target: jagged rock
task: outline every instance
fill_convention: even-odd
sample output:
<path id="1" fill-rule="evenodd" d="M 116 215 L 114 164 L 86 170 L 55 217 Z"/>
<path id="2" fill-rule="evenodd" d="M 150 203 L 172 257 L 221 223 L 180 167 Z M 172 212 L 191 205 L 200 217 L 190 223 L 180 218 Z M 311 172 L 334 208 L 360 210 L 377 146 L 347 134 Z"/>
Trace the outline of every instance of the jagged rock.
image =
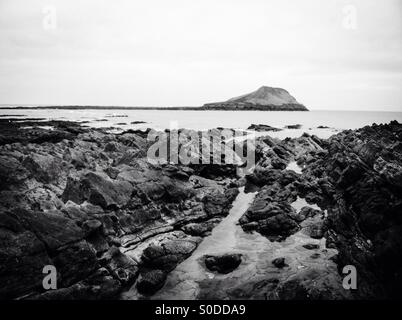
<path id="1" fill-rule="evenodd" d="M 113 277 L 117 279 L 124 284 L 130 283 L 132 281 L 137 277 L 139 268 L 137 263 L 130 258 L 126 255 L 120 252 L 118 248 L 113 246 L 101 257 L 100 262 L 103 266 L 107 268 Z"/>
<path id="2" fill-rule="evenodd" d="M 28 294 L 41 287 L 42 279 L 41 275 L 44 266 L 52 263 L 46 251 L 45 244 L 36 236 L 34 232 L 26 230 L 20 221 L 14 216 L 0 211 L 0 238 L 1 242 L 0 251 L 0 281 L 2 285 L 0 287 L 0 299 L 9 299 Z"/>
<path id="3" fill-rule="evenodd" d="M 129 182 L 112 180 L 106 174 L 102 173 L 89 172 L 82 177 L 78 181 L 71 178 L 68 179 L 66 188 L 63 193 L 62 197 L 64 202 L 71 200 L 78 204 L 82 203 L 86 200 L 95 205 L 99 205 L 103 208 L 107 208 L 112 206 L 117 207 L 122 207 L 126 205 L 130 199 L 133 190 L 133 186 Z"/>
<path id="4" fill-rule="evenodd" d="M 96 256 L 95 250 L 84 240 L 82 241 L 71 244 L 64 248 L 60 248 L 56 251 L 56 255 L 52 259 L 54 265 L 58 273 L 59 286 L 63 287 L 67 287 L 91 275 L 99 266 Z"/>
<path id="5" fill-rule="evenodd" d="M 351 292 L 343 288 L 341 279 L 337 273 L 330 273 L 318 267 L 313 267 L 297 273 L 293 276 L 279 284 L 273 293 L 281 300 L 339 300 L 352 299 Z"/>
<path id="6" fill-rule="evenodd" d="M 91 220 L 86 220 L 82 225 L 83 229 L 85 230 L 87 234 L 92 234 L 96 232 L 101 229 L 102 225 L 101 221 L 94 219 L 89 219 Z"/>
<path id="7" fill-rule="evenodd" d="M 22 161 L 22 165 L 30 172 L 33 177 L 40 181 L 47 183 L 57 180 L 62 171 L 61 168 L 62 164 L 60 158 L 55 157 L 51 155 L 32 154 L 27 157 Z"/>
<path id="8" fill-rule="evenodd" d="M 247 231 L 256 230 L 273 241 L 281 241 L 285 239 L 290 235 L 296 232 L 300 227 L 294 219 L 293 217 L 295 213 L 293 208 L 288 203 L 274 202 L 270 202 L 257 198 L 247 212 L 243 215 L 239 221 L 240 225 Z"/>
<path id="9" fill-rule="evenodd" d="M 29 174 L 28 170 L 23 166 L 20 163 L 17 159 L 11 156 L 5 154 L 0 157 L 0 190 L 6 189 L 10 188 L 11 185 L 18 184 L 22 182 L 28 178 Z"/>
<path id="10" fill-rule="evenodd" d="M 88 160 L 85 154 L 85 152 L 72 149 L 68 149 L 66 153 L 65 152 L 63 160 L 70 161 L 73 166 L 78 170 L 85 168 L 87 166 Z"/>
<path id="11" fill-rule="evenodd" d="M 45 245 L 49 250 L 53 251 L 62 246 L 79 241 L 84 238 L 85 232 L 77 226 L 75 222 L 58 214 L 39 212 L 30 212 L 26 210 L 18 209 L 10 213 L 10 214 L 18 220 L 25 229 L 34 233 Z"/>
<path id="12" fill-rule="evenodd" d="M 137 282 L 136 286 L 139 292 L 145 294 L 149 295 L 153 294 L 157 291 L 163 286 L 165 282 L 167 277 L 166 272 L 156 269 L 158 270 L 152 270 L 145 272 L 141 273 L 141 274 L 138 279 Z"/>
<path id="13" fill-rule="evenodd" d="M 305 174 L 308 182 L 301 185 L 303 194 L 309 194 L 316 202 L 320 201 L 329 207 L 328 216 L 325 222 L 325 235 L 328 239 L 328 245 L 336 247 L 340 251 L 338 261 L 339 265 L 353 264 L 359 271 L 359 288 L 355 294 L 359 297 L 397 297 L 401 295 L 396 288 L 402 287 L 402 282 L 399 274 L 401 269 L 399 248 L 402 243 L 402 237 L 400 236 L 401 222 L 395 213 L 401 211 L 401 193 L 399 179 L 402 157 L 400 143 L 401 139 L 402 127 L 398 122 L 394 121 L 388 124 L 367 126 L 356 131 L 348 130 L 331 137 L 326 145 L 327 152 L 323 154 L 317 154 L 307 167 Z"/>
<path id="14" fill-rule="evenodd" d="M 55 290 L 50 290 L 38 295 L 30 296 L 29 299 L 34 300 L 94 300 L 111 299 L 116 297 L 121 288 L 120 282 L 111 276 L 106 269 L 100 268 L 92 275 L 84 280 L 83 280 L 68 287 Z"/>
<path id="15" fill-rule="evenodd" d="M 10 134 L 1 141 L 0 172 L 0 239 L 7 246 L 0 248 L 0 297 L 11 299 L 23 296 L 35 299 L 101 299 L 114 297 L 124 286 L 134 281 L 140 271 L 163 268 L 166 273 L 191 254 L 202 239 L 188 234 L 205 236 L 221 218 L 227 214 L 231 203 L 238 193 L 237 187 L 228 188 L 227 173 L 234 177 L 235 166 L 227 166 L 209 171 L 200 167 L 192 168 L 181 165 L 151 165 L 145 157 L 148 146 L 147 132 L 125 132 L 119 135 L 110 134 L 102 129 L 89 129 L 53 123 L 55 130 L 67 130 L 69 139 L 60 139 L 62 135 L 50 136 L 46 130 L 31 131 L 23 129 L 7 127 Z M 160 235 L 162 240 L 153 244 L 163 249 L 159 257 L 152 254 L 152 249 L 146 249 L 144 254 L 132 258 L 122 252 L 127 250 L 125 236 L 138 245 L 149 239 L 156 238 Z M 58 290 L 43 292 L 42 283 L 43 276 L 42 267 L 49 264 L 55 265 L 58 273 Z M 191 177 L 198 173 L 220 180 L 219 182 L 197 176 L 204 181 L 196 188 Z M 189 234 L 179 231 L 172 231 L 176 228 L 186 230 Z M 208 215 L 219 217 L 209 220 Z M 11 131 L 16 137 L 11 139 Z M 22 143 L 8 144 L 17 141 Z"/>
<path id="16" fill-rule="evenodd" d="M 359 298 L 400 298 L 402 283 L 400 275 L 402 232 L 400 215 L 401 207 L 402 126 L 397 122 L 341 132 L 326 140 L 305 134 L 298 138 L 280 140 L 267 137 L 257 139 L 255 171 L 243 179 L 236 181 L 236 167 L 232 165 L 223 166 L 195 165 L 188 166 L 164 165 L 150 165 L 145 158 L 148 145 L 146 132 L 129 131 L 119 135 L 110 134 L 100 129 L 89 129 L 64 123 L 50 122 L 55 132 L 40 128 L 30 120 L 20 125 L 17 120 L 0 127 L 0 240 L 0 298 L 12 299 L 27 296 L 37 299 L 112 298 L 122 289 L 122 285 L 132 283 L 138 274 L 160 270 L 167 274 L 194 251 L 203 236 L 227 214 L 241 184 L 258 192 L 252 205 L 239 221 L 244 230 L 256 231 L 275 241 L 282 241 L 299 230 L 303 237 L 325 238 L 327 248 L 336 248 L 339 253 L 334 261 L 340 266 L 352 264 L 359 270 L 359 286 L 352 294 Z M 249 285 L 250 290 L 268 290 L 266 298 L 345 298 L 337 272 L 329 273 L 318 266 L 300 272 L 283 282 L 263 280 Z M 57 266 L 59 290 L 44 292 L 41 283 L 43 265 L 52 264 Z M 291 205 L 298 197 L 326 209 L 326 214 L 305 207 L 297 214 Z M 298 248 L 311 259 L 321 260 L 325 250 L 321 244 L 308 250 Z M 291 160 L 304 167 L 301 175 L 284 169 Z M 132 256 L 130 251 L 143 246 L 145 251 Z M 29 130 L 20 128 L 29 123 L 35 127 Z M 164 285 L 161 276 L 155 286 Z M 142 245 L 148 240 L 152 246 Z"/>
<path id="17" fill-rule="evenodd" d="M 399 188 L 402 188 L 402 167 L 400 164 L 393 162 L 389 162 L 385 161 L 382 157 L 379 157 L 375 162 L 373 167 L 380 175 L 382 177 L 388 182 L 392 185 L 393 185 Z"/>
<path id="18" fill-rule="evenodd" d="M 174 269 L 178 263 L 179 263 L 189 256 L 196 248 L 201 239 L 197 237 L 189 236 L 179 231 L 168 234 L 160 243 L 149 245 L 144 251 L 142 257 L 143 263 L 146 268 L 162 270 L 168 272 Z"/>
<path id="19" fill-rule="evenodd" d="M 313 217 L 319 214 L 320 214 L 324 213 L 320 210 L 315 209 L 309 206 L 305 206 L 300 209 L 299 214 L 301 216 L 305 219 L 311 217 Z"/>

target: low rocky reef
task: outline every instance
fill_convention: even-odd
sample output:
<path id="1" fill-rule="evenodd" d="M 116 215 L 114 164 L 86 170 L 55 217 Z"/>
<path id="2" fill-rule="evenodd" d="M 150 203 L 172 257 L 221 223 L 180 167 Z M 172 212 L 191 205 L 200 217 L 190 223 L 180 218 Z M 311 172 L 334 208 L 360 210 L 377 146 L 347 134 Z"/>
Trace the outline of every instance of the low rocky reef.
<path id="1" fill-rule="evenodd" d="M 0 299 L 106 299 L 118 297 L 119 293 L 134 284 L 141 295 L 152 295 L 163 286 L 169 273 L 195 250 L 198 245 L 227 214 L 242 185 L 249 191 L 258 192 L 252 204 L 238 222 L 246 232 L 257 232 L 275 242 L 281 242 L 302 229 L 313 239 L 326 239 L 326 247 L 339 250 L 335 260 L 340 275 L 344 265 L 354 265 L 358 273 L 358 287 L 347 298 L 395 298 L 401 295 L 402 250 L 402 125 L 394 121 L 388 124 L 367 126 L 357 130 L 347 130 L 324 140 L 304 133 L 300 138 L 280 140 L 268 137 L 259 137 L 256 146 L 256 165 L 253 172 L 242 178 L 236 177 L 234 165 L 223 166 L 150 164 L 145 156 L 149 146 L 146 131 L 127 131 L 120 134 L 111 134 L 104 130 L 88 128 L 71 122 L 0 119 L 0 284 Z M 300 275 L 285 283 L 270 281 L 265 285 L 281 299 L 300 299 L 345 298 L 329 292 L 324 282 L 320 287 L 309 287 Z M 225 273 L 242 266 L 242 256 L 230 255 L 208 256 L 202 261 L 212 270 Z M 42 284 L 44 265 L 55 265 L 58 275 L 57 290 L 44 291 Z M 297 212 L 291 204 L 301 197 L 309 203 L 318 205 L 320 209 L 305 207 Z M 287 256 L 271 260 L 278 270 L 287 267 Z M 287 169 L 290 162 L 296 162 L 302 169 L 301 173 Z M 258 292 L 260 286 L 254 286 L 252 292 Z M 312 243 L 307 250 L 315 250 Z"/>
<path id="2" fill-rule="evenodd" d="M 205 104 L 199 109 L 204 110 L 216 110 L 229 111 L 227 110 L 236 111 L 241 111 L 239 110 L 246 111 L 309 111 L 306 107 L 300 104 L 292 103 L 288 103 L 280 105 L 268 104 L 260 104 L 244 102 L 219 102 L 217 103 L 211 103 Z"/>

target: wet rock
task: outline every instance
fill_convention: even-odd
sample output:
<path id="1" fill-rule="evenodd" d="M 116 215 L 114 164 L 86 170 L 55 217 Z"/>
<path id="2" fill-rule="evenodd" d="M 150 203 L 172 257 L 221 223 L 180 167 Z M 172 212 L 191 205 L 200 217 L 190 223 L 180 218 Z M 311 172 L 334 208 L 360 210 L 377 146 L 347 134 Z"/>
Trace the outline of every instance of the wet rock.
<path id="1" fill-rule="evenodd" d="M 165 272 L 161 270 L 152 270 L 141 273 L 141 274 L 138 279 L 136 285 L 138 291 L 143 294 L 150 295 L 154 294 L 157 291 L 161 288 L 162 288 L 166 280 L 167 276 L 166 272 Z"/>
<path id="2" fill-rule="evenodd" d="M 318 222 L 316 222 L 305 228 L 304 228 L 309 236 L 314 239 L 319 239 L 323 238 L 325 233 L 326 229 L 324 222 L 316 221 Z"/>
<path id="3" fill-rule="evenodd" d="M 113 278 L 106 269 L 100 267 L 93 275 L 68 287 L 55 290 L 50 290 L 38 295 L 30 296 L 29 299 L 36 300 L 99 300 L 115 298 L 122 287 L 119 281 Z"/>
<path id="4" fill-rule="evenodd" d="M 281 241 L 285 239 L 290 235 L 296 232 L 300 227 L 293 217 L 295 213 L 294 209 L 287 203 L 279 202 L 269 202 L 258 197 L 251 206 L 247 212 L 243 215 L 239 221 L 240 225 L 246 230 L 255 230 L 268 238 L 272 241 Z"/>
<path id="5" fill-rule="evenodd" d="M 221 220 L 220 218 L 215 218 L 204 222 L 198 223 L 189 223 L 183 226 L 182 229 L 184 232 L 190 235 L 197 236 L 205 236 L 209 234 L 212 230 Z"/>
<path id="6" fill-rule="evenodd" d="M 331 137 L 325 147 L 328 151 L 324 154 L 317 154 L 309 164 L 305 173 L 307 182 L 303 183 L 300 190 L 316 201 L 324 202 L 329 205 L 328 216 L 325 222 L 325 236 L 328 240 L 328 246 L 335 247 L 339 250 L 338 263 L 342 265 L 353 264 L 360 270 L 360 286 L 355 295 L 366 298 L 390 296 L 396 297 L 400 295 L 397 289 L 402 287 L 402 281 L 398 275 L 401 267 L 398 250 L 402 242 L 402 237 L 397 235 L 401 227 L 401 222 L 394 213 L 400 211 L 401 196 L 399 178 L 402 161 L 401 145 L 400 143 L 402 127 L 398 122 L 394 121 L 388 124 L 367 126 L 355 131 L 350 130 L 339 133 Z"/>
<path id="7" fill-rule="evenodd" d="M 298 224 L 291 218 L 287 215 L 277 215 L 272 217 L 271 217 L 264 220 L 260 220 L 257 230 L 262 234 L 266 236 L 270 239 L 274 241 L 281 241 L 286 239 L 290 235 L 296 232 L 299 228 Z"/>
<path id="8" fill-rule="evenodd" d="M 249 130 L 254 130 L 258 132 L 273 131 L 281 131 L 282 129 L 269 126 L 270 125 L 258 124 L 252 124 L 246 129 Z"/>
<path id="9" fill-rule="evenodd" d="M 309 206 L 305 206 L 300 209 L 299 213 L 298 213 L 302 220 L 313 217 L 320 214 L 322 214 L 324 213 L 320 210 L 315 209 Z"/>
<path id="10" fill-rule="evenodd" d="M 117 168 L 113 167 L 108 167 L 103 171 L 112 179 L 116 179 L 118 176 L 120 172 Z"/>
<path id="11" fill-rule="evenodd" d="M 156 270 L 170 271 L 191 254 L 201 240 L 197 235 L 205 236 L 229 211 L 230 205 L 238 193 L 237 186 L 228 187 L 225 174 L 236 171 L 234 167 L 206 169 L 172 165 L 151 165 L 145 158 L 148 145 L 146 138 L 147 132 L 125 132 L 116 136 L 101 129 L 83 129 L 78 126 L 60 125 L 55 123 L 53 129 L 66 131 L 69 136 L 55 136 L 46 129 L 14 129 L 9 125 L 10 135 L 0 140 L 0 240 L 7 245 L 0 248 L 0 297 L 12 299 L 24 296 L 36 299 L 100 299 L 114 297 L 124 285 L 132 283 L 140 272 Z M 42 267 L 49 264 L 55 265 L 58 272 L 58 290 L 44 292 L 41 282 L 43 278 Z M 200 172 L 218 180 L 197 177 L 204 180 L 196 187 L 191 177 Z M 138 255 L 126 255 L 127 249 L 131 254 L 131 245 L 142 248 Z M 141 247 L 143 241 L 151 241 L 150 249 Z M 16 133 L 16 139 L 7 140 L 12 134 Z"/>
<path id="12" fill-rule="evenodd" d="M 120 148 L 118 143 L 114 141 L 110 141 L 112 142 L 109 142 L 105 145 L 104 150 L 106 152 L 115 152 L 119 151 Z"/>
<path id="13" fill-rule="evenodd" d="M 85 240 L 68 245 L 66 248 L 60 248 L 56 251 L 56 255 L 52 259 L 53 263 L 57 270 L 59 276 L 58 281 L 60 287 L 67 287 L 92 274 L 99 266 L 95 251 Z"/>
<path id="14" fill-rule="evenodd" d="M 274 259 L 272 262 L 273 265 L 278 268 L 282 268 L 286 266 L 289 266 L 285 263 L 285 259 L 284 257 L 281 257 Z"/>
<path id="15" fill-rule="evenodd" d="M 23 120 L 16 118 L 14 119 L 11 118 L 7 119 L 0 119 L 0 145 L 4 145 L 18 142 L 25 143 L 34 143 L 38 144 L 47 143 L 57 143 L 66 140 L 70 140 L 75 138 L 77 134 L 86 131 L 79 124 L 65 121 L 40 121 L 46 119 L 36 118 L 27 118 Z M 51 129 L 43 128 L 45 127 L 49 127 Z M 23 129 L 27 127 L 30 129 Z"/>
<path id="16" fill-rule="evenodd" d="M 139 268 L 138 264 L 126 255 L 121 252 L 118 248 L 113 246 L 101 257 L 100 261 L 101 265 L 105 267 L 110 273 L 114 278 L 118 279 L 121 283 L 126 284 L 131 282 L 137 278 Z"/>
<path id="17" fill-rule="evenodd" d="M 53 124 L 56 134 L 40 127 L 19 130 L 19 124 L 0 129 L 0 208 L 0 239 L 5 244 L 0 250 L 0 297 L 12 298 L 26 296 L 68 299 L 76 297 L 89 298 L 112 297 L 124 284 L 133 282 L 138 274 L 158 270 L 167 273 L 192 253 L 200 241 L 198 235 L 205 236 L 220 219 L 227 214 L 231 203 L 236 196 L 238 185 L 254 186 L 258 193 L 251 207 L 239 221 L 244 230 L 257 231 L 274 241 L 281 241 L 302 228 L 303 234 L 318 239 L 325 236 L 328 248 L 335 248 L 340 252 L 336 262 L 340 265 L 354 264 L 359 270 L 359 289 L 353 294 L 359 297 L 399 297 L 402 284 L 399 274 L 401 257 L 401 192 L 400 175 L 402 162 L 401 125 L 395 122 L 385 125 L 373 125 L 355 131 L 349 130 L 333 136 L 327 141 L 305 134 L 298 138 L 280 140 L 266 137 L 258 140 L 256 148 L 257 164 L 255 170 L 241 182 L 228 184 L 235 179 L 235 166 L 150 166 L 144 158 L 147 149 L 146 132 L 129 131 L 119 135 L 106 134 L 101 130 L 84 129 L 67 125 Z M 298 297 L 311 299 L 343 298 L 337 272 L 317 268 L 301 272 L 281 284 L 261 281 L 252 285 L 265 287 L 268 298 L 293 298 Z M 60 275 L 60 290 L 43 293 L 41 285 L 41 267 L 47 264 L 56 264 Z M 298 215 L 290 204 L 299 196 L 328 210 L 326 214 L 303 207 Z M 152 243 L 140 256 L 139 262 L 124 253 L 131 244 L 140 246 L 144 240 Z M 299 175 L 284 169 L 291 160 L 303 165 L 303 172 Z M 319 259 L 322 253 L 311 251 L 310 259 Z M 253 296 L 244 291 L 236 291 L 238 295 Z M 310 250 L 320 249 L 309 246 Z M 121 246 L 121 251 L 113 245 Z"/>
<path id="18" fill-rule="evenodd" d="M 299 129 L 303 126 L 299 124 L 295 124 L 293 125 L 286 125 L 285 128 L 290 129 Z"/>
<path id="19" fill-rule="evenodd" d="M 342 285 L 342 280 L 337 273 L 330 273 L 327 271 L 318 267 L 313 267 L 300 272 L 281 283 L 275 289 L 273 293 L 281 300 L 338 300 L 353 299 L 349 291 L 344 289 Z"/>
<path id="20" fill-rule="evenodd" d="M 165 236 L 165 238 L 158 243 L 149 245 L 143 252 L 142 259 L 144 267 L 150 269 L 157 269 L 169 272 L 175 268 L 177 264 L 178 264 L 190 255 L 196 248 L 201 239 L 201 238 L 189 236 L 179 231 L 175 231 Z"/>
<path id="21" fill-rule="evenodd" d="M 210 255 L 204 256 L 204 261 L 205 265 L 209 270 L 218 272 L 219 273 L 225 274 L 229 273 L 233 271 L 241 264 L 242 260 L 242 255 L 240 254 L 223 254 L 225 255 L 215 256 Z"/>
<path id="22" fill-rule="evenodd" d="M 101 229 L 102 225 L 101 221 L 94 219 L 89 219 L 91 220 L 86 220 L 82 225 L 83 229 L 85 230 L 87 234 L 92 234 L 96 232 Z"/>
<path id="23" fill-rule="evenodd" d="M 379 174 L 382 177 L 388 182 L 392 185 L 399 188 L 402 188 L 402 166 L 399 164 L 395 162 L 389 162 L 385 161 L 382 157 L 379 157 L 375 162 L 373 167 Z"/>
<path id="24" fill-rule="evenodd" d="M 308 243 L 308 244 L 303 245 L 304 248 L 310 250 L 320 249 L 318 248 L 321 247 L 317 244 Z"/>
<path id="25" fill-rule="evenodd" d="M 231 192 L 225 195 L 217 192 L 213 194 L 207 194 L 202 200 L 203 206 L 206 213 L 208 217 L 225 216 L 229 213 L 229 205 L 234 199 L 238 191 L 234 191 L 236 192 Z"/>
<path id="26" fill-rule="evenodd" d="M 320 256 L 320 254 L 319 253 L 315 253 L 311 255 L 310 258 L 314 259 L 318 259 Z"/>

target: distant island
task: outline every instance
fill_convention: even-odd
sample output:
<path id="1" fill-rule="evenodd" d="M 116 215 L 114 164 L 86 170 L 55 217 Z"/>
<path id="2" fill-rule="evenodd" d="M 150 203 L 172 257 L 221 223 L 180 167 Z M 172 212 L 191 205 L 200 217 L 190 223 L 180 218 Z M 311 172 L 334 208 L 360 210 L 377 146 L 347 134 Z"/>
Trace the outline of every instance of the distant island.
<path id="1" fill-rule="evenodd" d="M 72 110 L 77 109 L 97 109 L 136 110 L 185 110 L 196 111 L 217 110 L 230 111 L 228 110 L 245 111 L 252 111 L 256 110 L 261 111 L 309 111 L 306 107 L 300 103 L 284 89 L 280 88 L 275 88 L 266 86 L 262 86 L 257 90 L 248 94 L 233 98 L 223 102 L 208 103 L 198 107 L 183 106 L 181 107 L 159 107 L 153 106 L 149 107 L 143 106 L 100 106 L 82 105 L 44 106 L 31 106 L 27 107 L 21 106 L 10 106 L 6 107 L 0 106 L 0 109 L 68 109 Z"/>
<path id="2" fill-rule="evenodd" d="M 275 88 L 266 86 L 262 86 L 257 90 L 253 92 L 221 102 L 204 104 L 202 108 L 206 110 L 249 110 L 272 111 L 309 111 L 306 107 L 300 103 L 284 89 L 280 88 Z"/>

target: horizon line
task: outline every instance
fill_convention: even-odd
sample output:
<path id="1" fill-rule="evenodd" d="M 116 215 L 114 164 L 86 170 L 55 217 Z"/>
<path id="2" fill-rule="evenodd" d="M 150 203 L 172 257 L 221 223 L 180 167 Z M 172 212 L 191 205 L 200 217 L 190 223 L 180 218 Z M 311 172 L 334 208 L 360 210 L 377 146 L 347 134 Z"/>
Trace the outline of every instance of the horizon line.
<path id="1" fill-rule="evenodd" d="M 148 105 L 144 106 L 138 105 L 108 105 L 80 104 L 29 104 L 25 103 L 21 104 L 14 103 L 10 104 L 4 103 L 0 103 L 0 110 L 12 110 L 25 109 L 29 110 L 50 108 L 52 109 L 60 107 L 61 108 L 75 108 L 78 110 L 88 108 L 96 109 L 99 108 L 105 109 L 109 108 L 114 109 L 132 109 L 147 110 L 145 109 L 154 110 L 167 110 L 172 109 L 172 111 L 183 111 L 183 109 L 191 109 L 187 111 L 199 111 L 195 109 L 202 108 L 202 105 L 197 106 L 193 105 L 193 106 L 188 105 L 184 106 L 164 106 L 156 105 L 152 106 Z M 325 108 L 323 109 L 309 108 L 308 111 L 340 111 L 351 112 L 355 111 L 364 112 L 402 112 L 402 106 L 400 109 L 396 108 L 388 109 L 384 110 L 384 109 L 339 109 Z M 263 110 L 204 110 L 198 110 L 201 111 L 265 111 Z M 268 111 L 290 111 L 288 110 L 265 110 Z"/>

